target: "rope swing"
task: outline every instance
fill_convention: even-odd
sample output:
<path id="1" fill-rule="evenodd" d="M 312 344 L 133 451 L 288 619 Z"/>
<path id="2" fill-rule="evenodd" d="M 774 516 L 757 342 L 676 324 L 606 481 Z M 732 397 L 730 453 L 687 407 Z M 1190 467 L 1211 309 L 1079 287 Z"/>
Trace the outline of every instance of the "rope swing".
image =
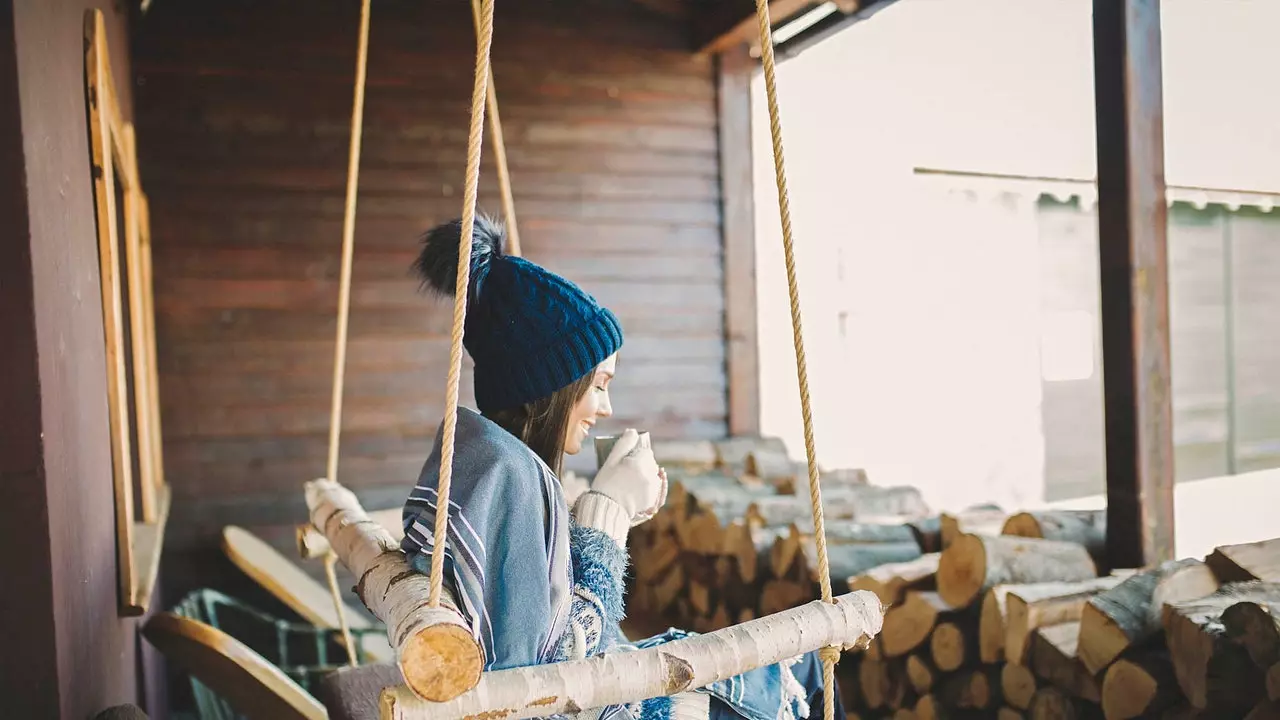
<path id="1" fill-rule="evenodd" d="M 349 316 L 354 245 L 354 234 L 362 135 L 371 4 L 371 0 L 362 0 L 350 142 L 348 171 L 344 211 L 343 238 L 333 381 L 327 478 L 336 482 L 339 451 Z M 331 550 L 325 557 L 326 575 L 350 665 L 355 665 L 358 661 L 338 588 L 334 566 L 335 557 Z"/>
<path id="2" fill-rule="evenodd" d="M 465 261 L 471 254 L 478 190 L 486 97 L 490 72 L 490 53 L 492 44 L 494 0 L 480 0 L 474 80 L 460 241 L 458 257 L 449 369 L 446 387 L 446 401 L 442 434 L 442 452 L 438 483 L 433 544 L 434 550 L 431 554 L 429 608 L 439 608 L 443 575 L 444 551 L 449 513 L 449 496 L 452 477 L 464 331 L 471 263 Z"/>
<path id="3" fill-rule="evenodd" d="M 787 277 L 798 382 L 799 386 L 818 566 L 816 570 L 819 579 L 822 601 L 828 603 L 834 602 L 832 591 L 812 417 L 806 359 L 803 338 L 798 281 L 794 255 L 794 243 L 787 187 L 779 105 L 777 95 L 775 65 L 768 0 L 757 0 L 757 14 L 759 21 L 762 62 L 768 105 L 777 190 Z M 834 695 L 830 690 L 834 685 L 834 667 L 840 656 L 840 647 L 828 646 L 820 650 L 824 682 L 824 720 L 834 720 Z"/>
<path id="4" fill-rule="evenodd" d="M 601 655 L 578 661 L 483 672 L 483 654 L 443 582 L 454 461 L 464 334 L 472 250 L 487 107 L 511 254 L 520 255 L 514 204 L 491 66 L 495 0 L 472 0 L 476 50 L 450 346 L 430 572 L 426 577 L 410 569 L 398 542 L 363 510 L 354 494 L 337 483 L 344 372 L 346 357 L 371 0 L 362 1 L 344 223 L 327 476 L 305 486 L 312 532 L 323 533 L 323 541 L 301 542 L 302 547 L 326 548 L 326 572 L 351 664 L 356 656 L 333 568 L 337 558 L 357 576 L 360 599 L 385 624 L 405 685 L 383 689 L 379 703 L 382 718 L 450 720 L 454 718 L 499 717 L 516 720 L 674 695 L 816 650 L 823 662 L 824 720 L 834 720 L 834 669 L 842 648 L 864 648 L 883 626 L 883 609 L 875 594 L 858 590 L 835 599 L 832 593 L 800 309 L 768 0 L 756 0 L 807 458 L 821 600 L 714 632 L 634 652 Z"/>

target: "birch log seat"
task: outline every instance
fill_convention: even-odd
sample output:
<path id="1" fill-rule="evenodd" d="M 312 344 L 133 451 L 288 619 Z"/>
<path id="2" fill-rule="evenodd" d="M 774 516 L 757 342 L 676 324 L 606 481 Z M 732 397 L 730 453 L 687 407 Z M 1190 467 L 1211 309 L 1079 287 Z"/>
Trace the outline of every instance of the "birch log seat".
<path id="1" fill-rule="evenodd" d="M 825 647 L 863 648 L 880 632 L 884 618 L 880 599 L 871 591 L 858 591 L 835 598 L 834 604 L 818 601 L 717 632 L 681 640 L 645 650 L 600 656 L 587 660 L 479 673 L 483 663 L 481 651 L 451 600 L 433 612 L 426 604 L 427 577 L 410 569 L 401 550 L 384 527 L 369 518 L 352 492 L 335 482 L 321 479 L 306 484 L 306 498 L 312 521 L 341 561 L 359 580 L 356 591 L 372 612 L 386 623 L 398 664 L 340 670 L 325 682 L 325 693 L 335 714 L 345 708 L 353 718 L 367 716 L 370 689 L 381 689 L 380 717 L 405 718 L 462 718 L 495 711 L 512 720 L 675 694 Z"/>

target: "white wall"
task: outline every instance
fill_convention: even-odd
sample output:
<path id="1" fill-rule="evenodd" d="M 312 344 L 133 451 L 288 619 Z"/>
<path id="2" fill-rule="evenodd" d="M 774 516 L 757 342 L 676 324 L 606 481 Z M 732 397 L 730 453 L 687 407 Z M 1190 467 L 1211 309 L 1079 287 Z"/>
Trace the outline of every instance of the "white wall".
<path id="1" fill-rule="evenodd" d="M 779 66 L 779 84 L 820 462 L 829 467 L 866 466 L 874 483 L 915 483 L 939 509 L 992 500 L 1016 507 L 1043 499 L 1043 439 L 1040 426 L 1039 297 L 1034 233 L 1027 211 L 994 213 L 993 199 L 961 204 L 924 191 L 911 175 L 914 167 L 1077 178 L 1092 178 L 1095 165 L 1090 0 L 901 0 L 884 11 Z M 1273 0 L 1163 0 L 1168 183 L 1280 191 L 1279 99 L 1267 89 L 1280 52 L 1271 35 L 1280 24 L 1280 3 Z M 767 116 L 759 78 L 755 106 L 757 217 L 763 430 L 783 437 L 798 459 L 804 455 Z M 845 340 L 840 339 L 840 313 L 847 313 Z"/>

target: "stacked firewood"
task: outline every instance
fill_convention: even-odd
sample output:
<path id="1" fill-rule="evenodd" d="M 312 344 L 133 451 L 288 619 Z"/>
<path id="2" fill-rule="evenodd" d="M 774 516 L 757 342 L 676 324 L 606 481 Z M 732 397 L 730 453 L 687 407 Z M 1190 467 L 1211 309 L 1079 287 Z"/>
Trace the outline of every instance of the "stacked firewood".
<path id="1" fill-rule="evenodd" d="M 1280 540 L 1220 548 L 1203 560 L 1185 559 L 1138 571 L 1110 571 L 1105 560 L 1105 512 L 1061 511 L 1009 514 L 991 505 L 931 518 L 915 489 L 872 487 L 859 472 L 824 474 L 822 486 L 833 591 L 863 589 L 875 592 L 888 608 L 881 634 L 866 652 L 845 655 L 838 668 L 845 707 L 851 718 L 1174 718 L 1280 718 Z M 807 471 L 790 462 L 781 448 L 771 441 L 729 441 L 719 444 L 681 445 L 660 455 L 672 482 L 668 502 L 658 516 L 632 533 L 633 584 L 628 610 L 660 617 L 671 624 L 704 632 L 801 604 L 819 595 Z"/>
<path id="2" fill-rule="evenodd" d="M 669 482 L 668 502 L 653 519 L 633 530 L 630 539 L 633 579 L 628 612 L 660 617 L 671 624 L 707 632 L 798 605 L 818 596 L 817 564 L 807 467 L 792 461 L 778 441 L 767 439 L 736 439 L 714 443 L 668 443 L 654 447 L 658 462 L 667 470 Z M 927 510 L 916 488 L 871 486 L 860 471 L 836 471 L 823 475 L 822 485 L 830 572 L 835 592 L 846 592 L 850 577 L 886 563 L 916 560 L 923 556 L 917 530 L 911 523 L 926 518 Z"/>

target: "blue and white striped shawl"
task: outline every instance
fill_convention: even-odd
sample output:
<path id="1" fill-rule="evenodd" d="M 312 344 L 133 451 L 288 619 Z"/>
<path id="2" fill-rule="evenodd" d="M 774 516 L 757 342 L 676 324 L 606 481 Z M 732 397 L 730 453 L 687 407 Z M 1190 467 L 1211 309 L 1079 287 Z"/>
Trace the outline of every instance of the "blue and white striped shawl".
<path id="1" fill-rule="evenodd" d="M 569 514 L 558 478 L 528 446 L 493 422 L 468 409 L 460 408 L 458 414 L 446 544 L 446 579 L 485 654 L 486 671 L 549 662 L 566 627 L 571 601 L 571 573 L 569 563 Z M 414 568 L 429 569 L 433 541 L 442 434 L 438 432 L 434 447 L 405 506 L 403 517 L 405 535 L 401 546 Z"/>

